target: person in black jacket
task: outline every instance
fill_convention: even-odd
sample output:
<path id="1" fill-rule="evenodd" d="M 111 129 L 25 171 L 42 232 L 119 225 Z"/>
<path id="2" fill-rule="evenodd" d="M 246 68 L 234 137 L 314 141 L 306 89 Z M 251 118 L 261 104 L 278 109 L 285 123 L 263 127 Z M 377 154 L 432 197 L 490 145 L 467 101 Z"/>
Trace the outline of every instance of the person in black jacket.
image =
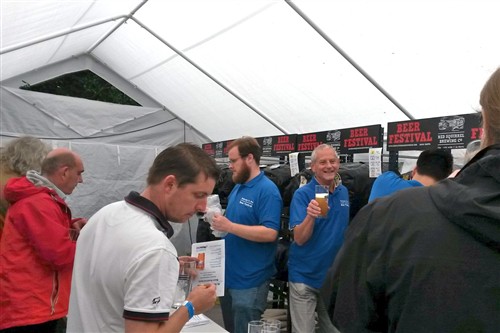
<path id="1" fill-rule="evenodd" d="M 347 230 L 345 242 L 336 259 L 334 280 L 335 288 L 332 299 L 334 325 L 342 332 L 500 332 L 500 71 L 499 67 L 486 83 L 480 95 L 483 123 L 482 150 L 464 166 L 455 178 L 444 180 L 432 186 L 401 190 L 398 195 L 379 199 L 367 205 L 360 211 Z"/>

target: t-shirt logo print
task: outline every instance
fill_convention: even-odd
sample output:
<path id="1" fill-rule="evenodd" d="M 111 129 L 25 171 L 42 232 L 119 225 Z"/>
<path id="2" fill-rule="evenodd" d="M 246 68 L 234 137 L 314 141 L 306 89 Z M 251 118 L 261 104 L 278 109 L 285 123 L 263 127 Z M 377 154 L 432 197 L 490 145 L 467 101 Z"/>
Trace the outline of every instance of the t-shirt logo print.
<path id="1" fill-rule="evenodd" d="M 160 297 L 155 297 L 154 299 L 153 297 L 152 304 L 154 305 L 158 305 L 160 302 Z"/>
<path id="2" fill-rule="evenodd" d="M 239 203 L 248 207 L 252 208 L 254 203 L 252 200 L 248 199 L 241 197 L 243 198 L 241 198 Z"/>

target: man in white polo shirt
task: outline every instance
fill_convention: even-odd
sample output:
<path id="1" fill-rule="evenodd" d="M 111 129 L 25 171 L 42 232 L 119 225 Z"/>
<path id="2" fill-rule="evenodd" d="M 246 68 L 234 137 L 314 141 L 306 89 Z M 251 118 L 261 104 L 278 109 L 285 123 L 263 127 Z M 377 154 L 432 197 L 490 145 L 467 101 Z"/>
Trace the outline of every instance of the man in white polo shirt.
<path id="1" fill-rule="evenodd" d="M 199 147 L 184 143 L 166 149 L 158 155 L 149 171 L 146 188 L 142 193 L 132 192 L 121 201 L 105 206 L 90 219 L 78 239 L 72 282 L 67 332 L 179 332 L 187 321 L 196 313 L 201 313 L 211 308 L 216 301 L 215 286 L 211 284 L 195 287 L 181 307 L 171 315 L 170 311 L 179 271 L 179 264 L 176 250 L 168 238 L 174 233 L 168 222 L 186 222 L 194 213 L 206 211 L 207 196 L 212 193 L 219 171 L 214 160 Z"/>

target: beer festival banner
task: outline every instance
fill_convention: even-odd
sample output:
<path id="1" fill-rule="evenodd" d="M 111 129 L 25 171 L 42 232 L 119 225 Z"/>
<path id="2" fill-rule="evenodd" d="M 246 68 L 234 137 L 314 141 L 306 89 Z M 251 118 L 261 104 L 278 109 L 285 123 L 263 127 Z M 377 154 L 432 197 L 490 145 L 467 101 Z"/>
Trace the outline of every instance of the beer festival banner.
<path id="1" fill-rule="evenodd" d="M 255 138 L 261 147 L 263 157 L 271 157 L 288 156 L 288 154 L 296 151 L 296 134 L 290 135 L 283 135 L 263 137 Z"/>
<path id="2" fill-rule="evenodd" d="M 215 157 L 215 143 L 204 143 L 203 145 L 202 143 L 202 148 L 209 156 L 214 157 Z"/>
<path id="3" fill-rule="evenodd" d="M 467 144 L 480 138 L 482 134 L 480 113 L 472 113 L 452 116 L 448 116 L 388 123 L 387 134 L 387 151 L 393 151 L 438 149 L 457 149 L 466 148 Z"/>
<path id="4" fill-rule="evenodd" d="M 321 144 L 328 144 L 332 146 L 341 154 L 367 153 L 369 148 L 382 147 L 383 141 L 383 131 L 381 125 L 372 125 L 359 127 L 325 131 L 321 132 L 311 133 L 297 135 L 297 152 L 309 152 Z"/>

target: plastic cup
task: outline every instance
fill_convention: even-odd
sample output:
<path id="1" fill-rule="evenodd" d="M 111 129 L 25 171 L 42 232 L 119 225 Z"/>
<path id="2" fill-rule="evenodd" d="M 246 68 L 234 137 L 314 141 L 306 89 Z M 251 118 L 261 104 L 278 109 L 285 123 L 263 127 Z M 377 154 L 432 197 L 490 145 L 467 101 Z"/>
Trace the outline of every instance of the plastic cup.
<path id="1" fill-rule="evenodd" d="M 264 327 L 276 327 L 278 328 L 278 332 L 281 328 L 281 321 L 277 319 L 265 319 L 264 322 Z"/>
<path id="2" fill-rule="evenodd" d="M 197 264 L 195 260 L 190 261 L 180 262 L 180 270 L 173 301 L 172 308 L 178 309 L 186 299 L 192 288 L 192 281 L 196 273 L 196 266 Z"/>
<path id="3" fill-rule="evenodd" d="M 260 320 L 256 320 L 254 321 L 250 321 L 248 324 L 248 333 L 261 333 L 264 326 L 264 321 Z"/>

